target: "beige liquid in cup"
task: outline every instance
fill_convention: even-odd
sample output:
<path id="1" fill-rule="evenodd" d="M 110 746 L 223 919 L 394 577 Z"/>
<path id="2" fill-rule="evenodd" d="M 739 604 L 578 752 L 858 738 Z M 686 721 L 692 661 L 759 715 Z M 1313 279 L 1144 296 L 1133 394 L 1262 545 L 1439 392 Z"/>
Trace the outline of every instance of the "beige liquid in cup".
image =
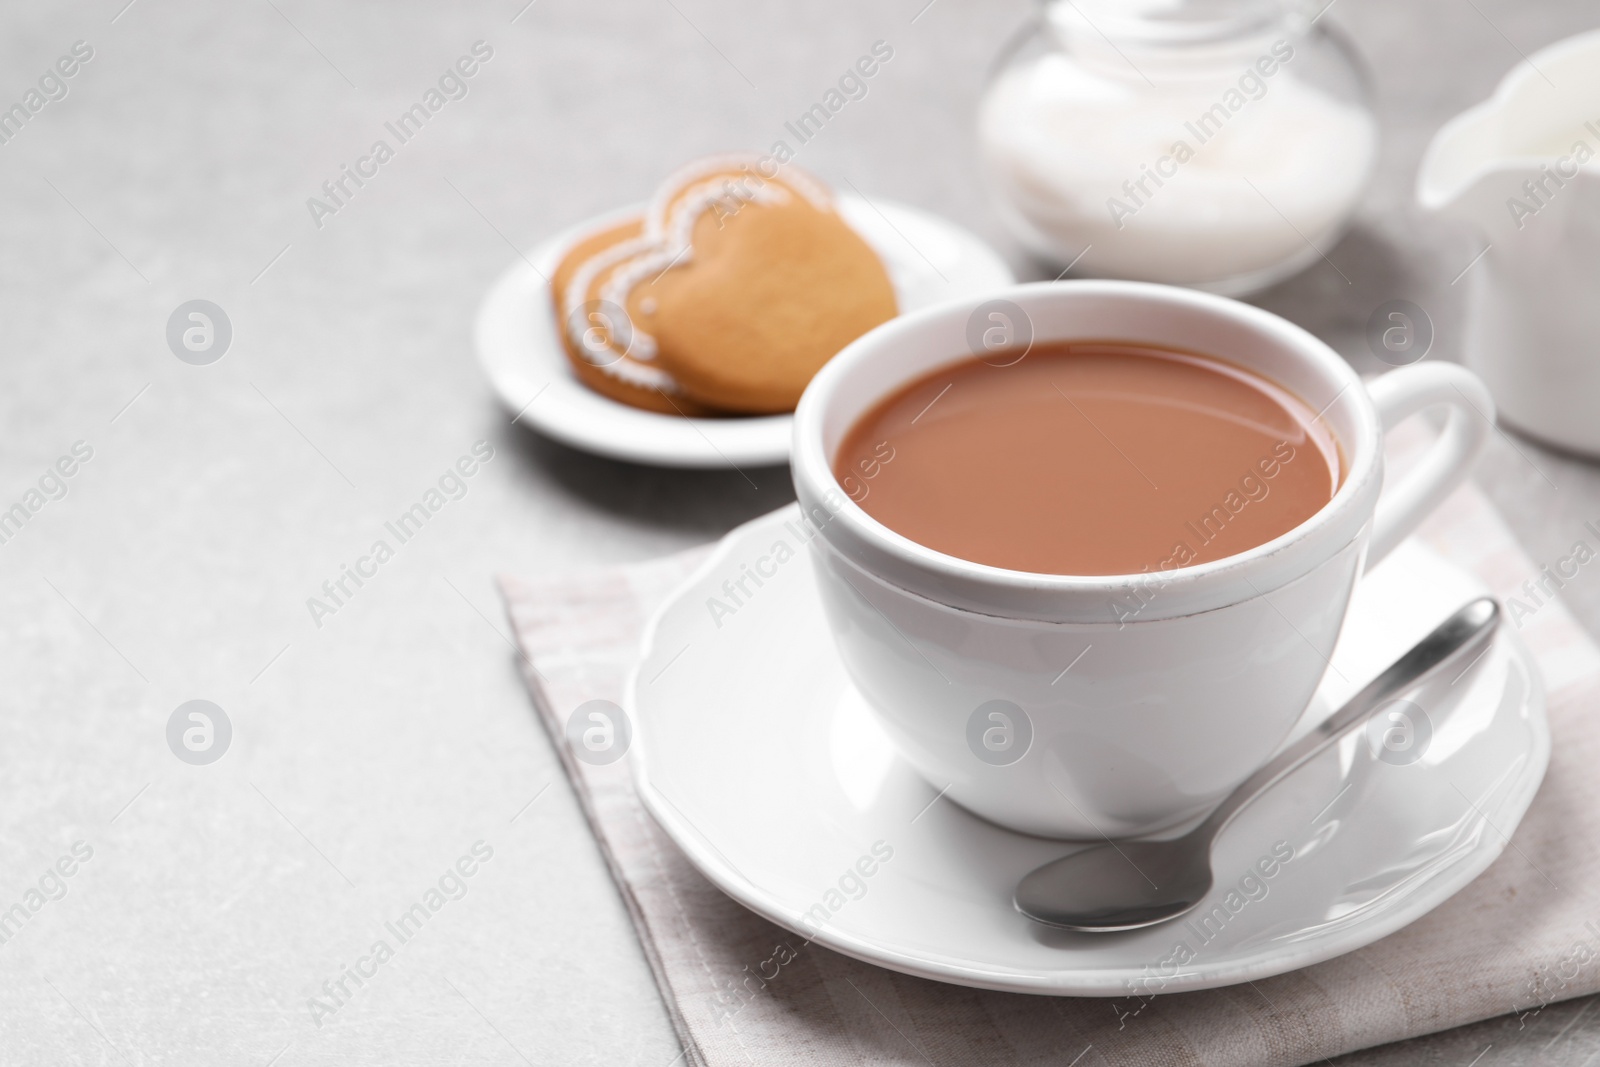
<path id="1" fill-rule="evenodd" d="M 1129 574 L 1188 566 L 1241 553 L 1287 533 L 1328 504 L 1340 484 L 1341 460 L 1336 441 L 1305 402 L 1266 379 L 1217 358 L 1147 345 L 1110 341 L 1037 344 L 1020 358 L 1004 351 L 950 366 L 908 384 L 867 411 L 846 435 L 834 459 L 834 472 L 849 496 L 884 526 L 931 549 L 970 561 L 1019 571 L 1078 576 Z"/>

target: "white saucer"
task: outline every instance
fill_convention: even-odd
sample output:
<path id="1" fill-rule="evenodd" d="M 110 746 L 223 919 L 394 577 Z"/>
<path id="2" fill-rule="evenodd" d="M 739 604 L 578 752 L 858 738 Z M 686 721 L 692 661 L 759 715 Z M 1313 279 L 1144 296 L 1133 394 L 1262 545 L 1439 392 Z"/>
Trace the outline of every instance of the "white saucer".
<path id="1" fill-rule="evenodd" d="M 479 359 L 500 399 L 520 420 L 544 434 L 576 448 L 619 459 L 660 466 L 691 468 L 741 467 L 783 464 L 789 459 L 791 415 L 690 420 L 641 410 L 610 400 L 585 387 L 570 370 L 560 339 L 546 280 L 553 273 L 562 252 L 575 237 L 643 209 L 636 206 L 586 222 L 547 241 L 509 266 L 487 293 L 476 318 L 475 339 Z M 902 312 L 1009 286 L 1015 277 L 995 251 L 973 234 L 938 217 L 893 202 L 843 195 L 837 199 L 842 214 L 885 261 Z"/>
<path id="2" fill-rule="evenodd" d="M 629 693 L 635 733 L 630 757 L 641 796 L 658 821 L 708 879 L 753 911 L 842 953 L 911 975 L 984 988 L 1044 994 L 1114 996 L 1216 987 L 1286 972 L 1359 948 L 1417 919 L 1467 884 L 1494 860 L 1526 810 L 1544 774 L 1550 743 L 1538 670 L 1514 632 L 1503 626 L 1490 650 L 1454 684 L 1440 683 L 1423 696 L 1433 735 L 1418 763 L 1382 763 L 1361 732 L 1298 771 L 1245 811 L 1223 834 L 1213 854 L 1218 886 L 1195 914 L 1209 912 L 1280 841 L 1294 850 L 1294 858 L 1232 901 L 1238 906 L 1206 941 L 1184 920 L 1126 934 L 1077 934 L 1036 925 L 1012 909 L 1011 894 L 1021 875 L 1073 846 L 1012 833 L 969 815 L 902 763 L 845 675 L 825 624 L 794 506 L 734 530 L 653 620 Z M 1374 570 L 1358 589 L 1328 677 L 1294 736 L 1304 732 L 1482 587 L 1474 578 L 1412 541 Z M 722 583 L 742 577 L 745 565 L 763 571 L 763 582 L 736 612 L 712 619 L 708 598 L 730 602 Z M 1152 984 L 1181 941 L 1192 955 Z M 872 877 L 849 876 L 863 855 Z M 795 554 L 773 553 L 782 540 Z"/>

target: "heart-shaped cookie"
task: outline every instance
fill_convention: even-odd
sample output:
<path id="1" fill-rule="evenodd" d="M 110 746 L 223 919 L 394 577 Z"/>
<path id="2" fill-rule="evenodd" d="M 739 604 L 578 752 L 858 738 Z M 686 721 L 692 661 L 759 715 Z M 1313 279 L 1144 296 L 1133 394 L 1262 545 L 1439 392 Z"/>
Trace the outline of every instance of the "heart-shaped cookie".
<path id="1" fill-rule="evenodd" d="M 897 313 L 892 285 L 878 256 L 839 214 L 827 188 L 792 166 L 764 174 L 756 157 L 722 156 L 699 161 L 679 170 L 662 184 L 643 217 L 616 224 L 577 240 L 566 252 L 551 282 L 568 358 L 580 379 L 605 396 L 647 410 L 688 415 L 777 413 L 791 411 L 814 373 L 844 345 Z"/>
<path id="2" fill-rule="evenodd" d="M 710 160 L 681 172 L 663 185 L 646 220 L 647 233 L 661 241 L 658 250 L 638 257 L 614 275 L 608 291 L 633 322 L 637 354 L 675 379 L 686 396 L 716 409 L 746 413 L 790 412 L 816 371 L 850 341 L 897 314 L 894 292 L 882 261 L 836 210 L 824 186 L 792 168 L 775 177 L 762 177 L 750 159 Z"/>

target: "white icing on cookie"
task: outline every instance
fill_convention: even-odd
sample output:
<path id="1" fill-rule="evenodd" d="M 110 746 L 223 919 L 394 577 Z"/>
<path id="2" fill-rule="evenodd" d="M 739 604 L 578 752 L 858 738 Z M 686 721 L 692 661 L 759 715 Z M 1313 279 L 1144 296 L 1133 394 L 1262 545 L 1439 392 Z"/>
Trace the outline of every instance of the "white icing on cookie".
<path id="1" fill-rule="evenodd" d="M 573 347 L 585 362 L 612 377 L 629 385 L 675 395 L 681 393 L 681 386 L 662 368 L 640 364 L 634 357 L 634 338 L 623 349 L 617 346 L 613 330 L 608 326 L 604 328 L 573 312 L 591 301 L 589 294 L 602 273 L 652 249 L 655 243 L 647 237 L 638 237 L 605 248 L 581 263 L 567 286 L 562 303 L 564 320 L 563 327 Z M 588 335 L 593 330 L 602 330 L 603 345 L 594 345 Z M 619 302 L 616 307 L 626 317 L 624 305 Z M 603 287 L 600 299 L 606 299 Z"/>
<path id="2" fill-rule="evenodd" d="M 657 237 L 665 236 L 670 206 L 686 188 L 700 183 L 711 176 L 723 177 L 733 183 L 757 187 L 769 184 L 779 185 L 799 194 L 820 211 L 833 211 L 833 198 L 825 187 L 797 168 L 785 173 L 781 168 L 771 176 L 761 174 L 757 166 L 761 157 L 742 154 L 726 154 L 696 161 L 686 165 L 667 177 L 659 187 L 646 212 L 646 232 Z"/>

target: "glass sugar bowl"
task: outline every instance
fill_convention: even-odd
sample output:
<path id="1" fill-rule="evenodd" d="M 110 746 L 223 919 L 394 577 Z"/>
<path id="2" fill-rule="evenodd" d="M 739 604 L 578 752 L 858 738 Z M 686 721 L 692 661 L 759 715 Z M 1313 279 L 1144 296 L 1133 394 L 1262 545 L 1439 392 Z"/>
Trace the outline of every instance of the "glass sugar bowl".
<path id="1" fill-rule="evenodd" d="M 979 140 L 984 172 L 1006 225 L 1036 255 L 1081 274 L 1188 285 L 1233 296 L 1259 290 L 1320 260 L 1341 234 L 1369 181 L 1377 157 L 1378 131 L 1366 76 L 1353 49 L 1298 0 L 1045 0 L 1037 22 L 1003 57 L 980 105 Z"/>

